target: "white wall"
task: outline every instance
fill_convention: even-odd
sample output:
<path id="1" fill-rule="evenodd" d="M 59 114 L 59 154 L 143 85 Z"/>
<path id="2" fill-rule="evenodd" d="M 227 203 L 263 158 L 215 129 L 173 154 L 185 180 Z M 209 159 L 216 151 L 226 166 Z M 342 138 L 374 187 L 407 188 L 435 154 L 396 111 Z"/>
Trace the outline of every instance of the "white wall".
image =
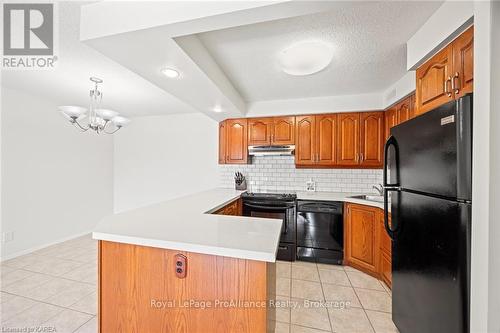
<path id="1" fill-rule="evenodd" d="M 407 41 L 407 70 L 415 69 L 427 59 L 431 55 L 446 45 L 461 33 L 471 23 L 470 19 L 474 16 L 474 1 L 459 1 L 447 0 L 438 9 L 414 35 Z"/>
<path id="2" fill-rule="evenodd" d="M 491 80 L 490 94 L 491 98 L 490 115 L 490 134 L 491 132 L 490 143 L 490 200 L 489 213 L 490 217 L 489 240 L 489 261 L 488 265 L 489 269 L 489 302 L 488 306 L 489 312 L 488 330 L 491 332 L 500 332 L 500 289 L 500 224 L 498 220 L 498 205 L 500 201 L 500 94 L 500 2 L 496 1 L 491 3 L 492 16 L 491 41 L 491 66 L 490 70 Z"/>
<path id="3" fill-rule="evenodd" d="M 202 114 L 179 114 L 181 115 L 158 116 L 135 118 L 127 128 L 116 135 L 114 142 L 114 206 L 115 212 L 126 210 L 169 199 L 211 188 L 217 187 L 218 181 L 218 123 Z"/>
<path id="4" fill-rule="evenodd" d="M 389 105 L 383 105 L 383 93 L 373 93 L 371 94 L 332 96 L 292 99 L 263 101 L 248 103 L 247 108 L 247 116 L 250 117 L 307 114 L 336 112 L 367 111 L 380 110 Z"/>
<path id="5" fill-rule="evenodd" d="M 59 114 L 55 103 L 2 86 L 1 161 L 2 185 L 1 189 L 2 211 L 2 232 L 14 232 L 14 241 L 2 244 L 2 260 L 91 230 L 103 216 L 112 213 L 112 158 L 113 146 L 111 137 L 97 136 L 92 133 L 81 133 L 74 128 Z"/>
<path id="6" fill-rule="evenodd" d="M 397 102 L 412 92 L 416 89 L 416 71 L 408 71 L 401 79 L 396 82 L 384 92 L 384 104 L 385 108 L 386 108 Z"/>

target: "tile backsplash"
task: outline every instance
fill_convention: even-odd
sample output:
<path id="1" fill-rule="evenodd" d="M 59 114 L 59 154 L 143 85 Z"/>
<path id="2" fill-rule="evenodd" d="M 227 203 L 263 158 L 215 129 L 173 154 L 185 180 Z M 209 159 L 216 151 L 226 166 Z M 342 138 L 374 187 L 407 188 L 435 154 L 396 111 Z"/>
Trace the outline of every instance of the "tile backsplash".
<path id="1" fill-rule="evenodd" d="M 234 173 L 238 171 L 244 174 L 247 180 L 247 184 L 248 190 L 257 192 L 265 190 L 284 191 L 304 191 L 306 187 L 306 182 L 310 179 L 316 182 L 316 191 L 345 192 L 374 193 L 372 186 L 381 183 L 383 174 L 381 169 L 299 169 L 295 167 L 294 160 L 294 156 L 254 156 L 252 159 L 252 164 L 242 165 L 220 165 L 220 186 L 226 188 L 234 188 Z"/>

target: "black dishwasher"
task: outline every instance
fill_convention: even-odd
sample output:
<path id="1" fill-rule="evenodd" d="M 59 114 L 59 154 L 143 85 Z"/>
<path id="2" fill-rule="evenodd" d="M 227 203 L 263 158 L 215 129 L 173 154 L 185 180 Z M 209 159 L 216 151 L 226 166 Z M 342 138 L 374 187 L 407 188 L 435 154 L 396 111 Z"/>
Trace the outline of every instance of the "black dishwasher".
<path id="1" fill-rule="evenodd" d="M 342 202 L 323 201 L 305 201 L 299 200 L 297 203 L 297 259 L 306 261 L 335 264 L 342 264 L 343 260 L 343 206 Z"/>

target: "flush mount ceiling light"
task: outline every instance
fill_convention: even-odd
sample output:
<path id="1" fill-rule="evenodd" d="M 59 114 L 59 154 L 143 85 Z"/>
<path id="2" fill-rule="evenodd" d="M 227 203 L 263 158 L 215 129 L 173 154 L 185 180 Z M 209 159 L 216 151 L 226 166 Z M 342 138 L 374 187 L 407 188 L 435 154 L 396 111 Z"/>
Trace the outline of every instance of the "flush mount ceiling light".
<path id="1" fill-rule="evenodd" d="M 302 41 L 294 44 L 281 51 L 278 56 L 281 67 L 284 72 L 291 75 L 298 76 L 310 75 L 319 72 L 328 66 L 332 60 L 333 56 L 333 48 L 330 44 L 320 41 Z"/>
<path id="2" fill-rule="evenodd" d="M 222 107 L 217 105 L 217 107 L 216 105 L 213 109 L 212 108 L 213 112 L 219 113 L 223 112 L 223 111 Z"/>
<path id="3" fill-rule="evenodd" d="M 180 75 L 179 71 L 176 70 L 168 67 L 161 70 L 162 73 L 169 78 L 178 78 Z"/>
<path id="4" fill-rule="evenodd" d="M 94 89 L 90 90 L 90 101 L 88 111 L 86 108 L 77 106 L 60 106 L 58 109 L 62 114 L 70 123 L 84 132 L 90 129 L 94 131 L 98 134 L 103 133 L 110 134 L 114 133 L 124 126 L 128 124 L 130 120 L 119 115 L 118 112 L 106 109 L 101 109 L 100 106 L 103 93 L 98 89 L 98 85 L 104 81 L 98 78 L 92 77 L 89 79 L 96 84 L 95 85 Z M 81 123 L 84 118 L 88 118 L 86 124 Z M 111 126 L 111 131 L 109 130 Z"/>

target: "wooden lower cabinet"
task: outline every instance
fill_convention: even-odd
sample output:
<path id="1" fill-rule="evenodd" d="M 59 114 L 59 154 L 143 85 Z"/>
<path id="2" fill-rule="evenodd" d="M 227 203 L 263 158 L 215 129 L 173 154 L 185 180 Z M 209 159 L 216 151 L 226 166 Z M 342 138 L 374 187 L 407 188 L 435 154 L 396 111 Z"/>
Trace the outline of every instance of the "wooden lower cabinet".
<path id="1" fill-rule="evenodd" d="M 234 201 L 221 208 L 214 212 L 214 214 L 223 215 L 242 216 L 242 199 L 238 199 Z"/>
<path id="2" fill-rule="evenodd" d="M 98 322 L 99 333 L 123 332 L 188 333 L 207 332 L 230 333 L 234 332 L 251 333 L 266 333 L 270 328 L 270 319 L 275 317 L 274 308 L 265 306 L 265 302 L 273 299 L 275 292 L 275 265 L 271 263 L 150 247 L 104 241 L 99 241 Z M 182 278 L 177 277 L 176 256 L 183 255 L 186 261 L 186 275 Z M 229 302 L 237 305 L 243 302 L 248 302 L 249 306 L 231 306 Z M 203 307 L 203 303 L 212 305 Z"/>
<path id="3" fill-rule="evenodd" d="M 345 247 L 344 251 L 345 255 L 344 259 L 348 264 L 373 275 L 377 274 L 379 267 L 379 254 L 380 248 L 378 244 L 379 222 L 378 208 L 350 203 L 346 205 L 345 213 L 346 211 L 344 227 L 345 227 L 344 241 Z"/>
<path id="4" fill-rule="evenodd" d="M 383 281 L 390 287 L 392 278 L 391 253 L 391 240 L 385 230 L 383 219 L 383 210 L 376 207 L 350 203 L 346 203 L 344 210 L 344 264 L 351 266 Z"/>

